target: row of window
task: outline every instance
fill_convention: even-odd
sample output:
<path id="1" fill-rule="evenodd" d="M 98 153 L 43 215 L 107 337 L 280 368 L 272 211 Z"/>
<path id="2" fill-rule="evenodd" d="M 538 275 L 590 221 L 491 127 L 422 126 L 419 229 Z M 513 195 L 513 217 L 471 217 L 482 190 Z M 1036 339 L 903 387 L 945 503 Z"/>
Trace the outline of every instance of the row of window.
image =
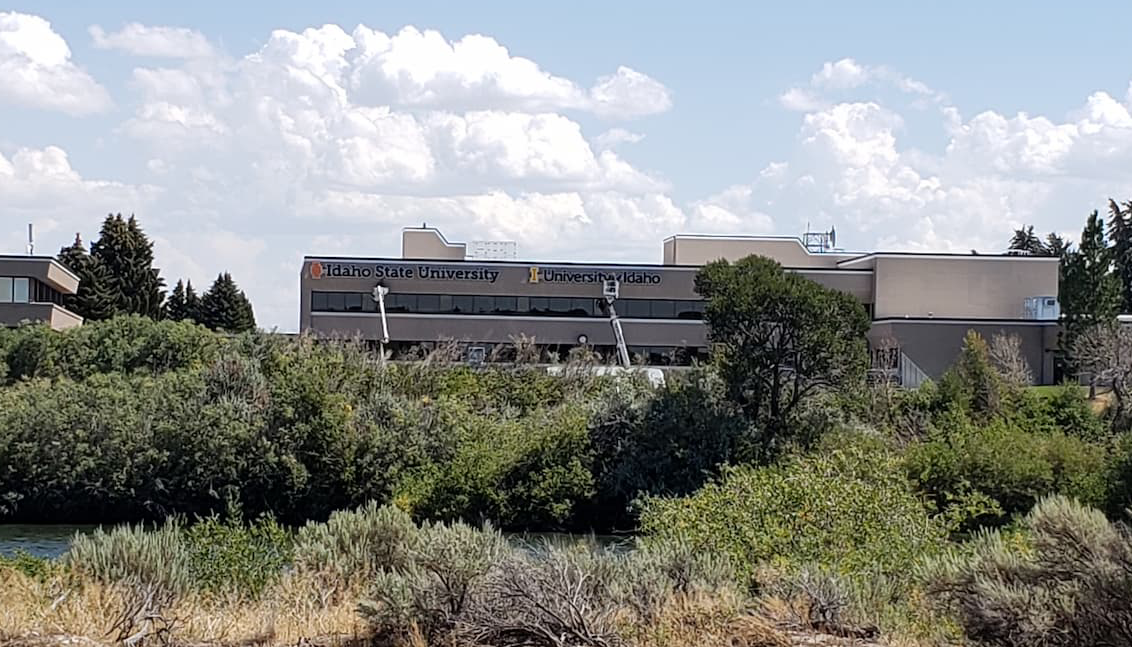
<path id="1" fill-rule="evenodd" d="M 708 349 L 699 347 L 643 346 L 630 345 L 627 349 L 634 363 L 655 366 L 686 366 L 696 362 L 704 363 L 708 360 Z M 489 362 L 505 362 L 514 360 L 514 346 L 508 343 L 490 343 L 460 342 L 458 351 L 465 359 L 469 359 L 473 348 L 483 352 L 483 360 Z M 438 342 L 395 342 L 389 344 L 386 348 L 395 360 L 420 360 L 438 347 Z M 568 357 L 575 345 L 565 344 L 537 345 L 538 356 L 534 361 L 543 362 L 560 361 Z M 588 347 L 605 363 L 614 363 L 617 359 L 615 346 L 599 346 Z M 376 348 L 377 342 L 369 342 Z"/>
<path id="2" fill-rule="evenodd" d="M 12 277 L 0 276 L 0 303 L 54 303 L 62 306 L 62 294 L 53 288 L 37 280 L 26 277 Z"/>
<path id="3" fill-rule="evenodd" d="M 29 303 L 31 300 L 31 279 L 24 277 L 8 277 L 0 276 L 0 303 Z"/>
<path id="4" fill-rule="evenodd" d="M 462 314 L 525 316 L 606 317 L 605 304 L 600 298 L 536 297 L 418 294 L 390 293 L 385 298 L 386 313 Z M 618 299 L 614 305 L 619 316 L 630 318 L 678 319 L 703 319 L 704 301 L 695 300 L 646 299 Z M 312 292 L 311 312 L 377 312 L 377 304 L 369 293 L 321 292 Z"/>

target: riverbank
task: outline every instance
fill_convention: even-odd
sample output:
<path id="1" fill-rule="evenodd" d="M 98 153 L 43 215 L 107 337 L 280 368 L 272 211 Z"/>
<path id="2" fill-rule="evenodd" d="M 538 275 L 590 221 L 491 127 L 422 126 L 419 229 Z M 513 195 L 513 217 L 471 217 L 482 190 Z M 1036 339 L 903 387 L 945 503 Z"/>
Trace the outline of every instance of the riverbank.
<path id="1" fill-rule="evenodd" d="M 543 540 L 520 549 L 496 530 L 457 524 L 414 524 L 407 515 L 391 507 L 368 506 L 352 512 L 335 513 L 327 523 L 309 524 L 292 536 L 267 519 L 244 525 L 210 519 L 186 529 L 174 523 L 150 530 L 126 527 L 79 536 L 60 560 L 0 559 L 0 645 L 7 647 L 70 645 L 150 644 L 196 646 L 303 645 L 501 645 L 672 647 L 726 645 L 858 644 L 877 633 L 873 628 L 811 613 L 814 601 L 787 595 L 752 596 L 727 562 L 676 542 L 636 542 L 631 550 L 618 550 L 588 542 L 568 544 Z"/>

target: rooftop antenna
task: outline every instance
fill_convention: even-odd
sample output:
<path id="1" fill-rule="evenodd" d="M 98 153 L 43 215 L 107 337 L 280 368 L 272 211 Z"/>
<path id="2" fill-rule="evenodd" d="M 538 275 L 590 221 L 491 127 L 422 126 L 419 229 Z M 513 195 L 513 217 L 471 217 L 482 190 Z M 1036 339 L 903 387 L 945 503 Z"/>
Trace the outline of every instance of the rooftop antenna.
<path id="1" fill-rule="evenodd" d="M 33 224 L 28 222 L 27 232 L 28 230 L 27 241 L 27 255 L 30 256 L 34 255 L 34 241 Z"/>

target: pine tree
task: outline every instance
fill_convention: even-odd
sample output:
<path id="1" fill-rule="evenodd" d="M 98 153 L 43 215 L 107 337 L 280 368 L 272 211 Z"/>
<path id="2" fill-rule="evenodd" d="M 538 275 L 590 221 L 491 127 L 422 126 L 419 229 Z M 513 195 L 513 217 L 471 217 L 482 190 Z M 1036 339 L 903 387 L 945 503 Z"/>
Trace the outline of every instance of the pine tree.
<path id="1" fill-rule="evenodd" d="M 1114 200 L 1109 200 L 1110 220 L 1108 234 L 1111 242 L 1114 268 L 1121 283 L 1121 312 L 1132 313 L 1132 202 L 1125 202 L 1122 209 Z"/>
<path id="2" fill-rule="evenodd" d="M 202 319 L 202 305 L 200 296 L 196 292 L 190 280 L 186 282 L 185 293 L 184 297 L 186 318 L 195 322 L 200 323 Z"/>
<path id="3" fill-rule="evenodd" d="M 201 317 L 200 322 L 212 329 L 230 332 L 240 332 L 255 329 L 255 321 L 252 307 L 244 292 L 239 289 L 229 273 L 225 272 L 220 274 L 201 300 Z"/>
<path id="4" fill-rule="evenodd" d="M 193 287 L 191 281 L 178 280 L 175 286 L 164 305 L 164 317 L 169 320 L 180 321 L 185 320 L 197 322 L 200 317 L 200 300 Z"/>
<path id="5" fill-rule="evenodd" d="M 1052 232 L 1047 235 L 1045 246 L 1048 256 L 1056 257 L 1064 259 L 1071 249 L 1072 244 L 1057 233 Z"/>
<path id="6" fill-rule="evenodd" d="M 116 312 L 116 296 L 106 269 L 99 261 L 88 254 L 79 234 L 77 232 L 72 245 L 62 248 L 57 257 L 58 261 L 79 277 L 80 281 L 76 294 L 63 296 L 64 307 L 88 320 L 97 320 L 111 318 Z"/>
<path id="7" fill-rule="evenodd" d="M 152 265 L 153 260 L 152 245 L 132 215 L 128 220 L 120 214 L 107 216 L 103 223 L 98 240 L 92 243 L 90 256 L 104 267 L 109 279 L 114 311 L 120 313 L 134 313 L 153 318 L 161 316 L 161 305 L 164 298 L 164 282 Z"/>
<path id="8" fill-rule="evenodd" d="M 1007 249 L 1014 251 L 1026 252 L 1026 253 L 1037 256 L 1043 256 L 1047 254 L 1047 251 L 1041 240 L 1034 232 L 1034 227 L 1031 225 L 1016 230 Z"/>
<path id="9" fill-rule="evenodd" d="M 1089 217 L 1077 251 L 1068 253 L 1063 263 L 1063 273 L 1059 299 L 1064 322 L 1059 344 L 1063 356 L 1074 369 L 1072 349 L 1079 335 L 1089 327 L 1114 320 L 1121 308 L 1121 285 L 1119 277 L 1112 271 L 1112 251 L 1107 245 L 1103 220 L 1095 210 Z"/>

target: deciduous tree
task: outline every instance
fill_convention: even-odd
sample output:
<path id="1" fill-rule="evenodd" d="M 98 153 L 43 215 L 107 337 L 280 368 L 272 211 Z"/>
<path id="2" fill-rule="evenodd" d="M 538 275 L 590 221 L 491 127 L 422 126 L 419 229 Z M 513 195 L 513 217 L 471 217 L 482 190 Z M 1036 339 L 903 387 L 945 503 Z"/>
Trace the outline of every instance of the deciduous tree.
<path id="1" fill-rule="evenodd" d="M 844 386 L 864 379 L 868 361 L 865 335 L 870 321 L 862 305 L 848 294 L 822 286 L 764 257 L 750 256 L 734 263 L 722 260 L 707 264 L 696 276 L 696 289 L 707 301 L 705 316 L 714 359 L 731 397 L 742 409 L 748 420 L 762 433 L 762 451 L 772 452 L 789 428 L 788 421 L 800 402 L 824 388 Z"/>

